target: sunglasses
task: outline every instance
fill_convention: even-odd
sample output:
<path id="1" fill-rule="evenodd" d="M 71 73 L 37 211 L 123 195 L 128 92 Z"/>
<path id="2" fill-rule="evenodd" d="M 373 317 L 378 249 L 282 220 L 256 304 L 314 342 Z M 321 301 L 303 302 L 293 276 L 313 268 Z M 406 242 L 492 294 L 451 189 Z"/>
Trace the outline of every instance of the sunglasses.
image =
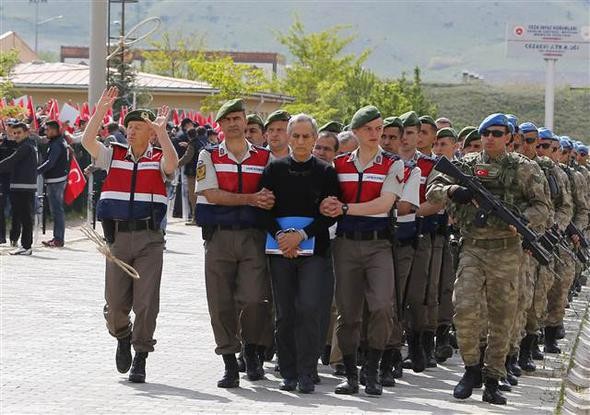
<path id="1" fill-rule="evenodd" d="M 524 141 L 528 144 L 532 144 L 536 142 L 537 140 L 537 138 L 531 137 L 527 137 L 529 138 L 525 138 Z"/>
<path id="2" fill-rule="evenodd" d="M 483 130 L 480 135 L 483 137 L 486 137 L 490 135 L 495 138 L 499 138 L 505 135 L 506 133 L 505 131 L 497 130 Z"/>
<path id="3" fill-rule="evenodd" d="M 552 145 L 551 143 L 541 143 L 536 146 L 537 149 L 542 148 L 545 150 L 551 149 Z M 553 147 L 552 150 L 554 153 L 557 149 L 557 147 Z"/>

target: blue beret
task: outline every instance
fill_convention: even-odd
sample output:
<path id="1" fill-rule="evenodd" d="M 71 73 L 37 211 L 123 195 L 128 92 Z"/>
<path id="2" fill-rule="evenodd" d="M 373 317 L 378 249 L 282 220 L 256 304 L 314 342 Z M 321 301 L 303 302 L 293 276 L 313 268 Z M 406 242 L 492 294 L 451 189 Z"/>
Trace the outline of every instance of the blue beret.
<path id="1" fill-rule="evenodd" d="M 538 127 L 537 129 L 536 125 L 531 122 L 527 122 L 520 124 L 519 127 L 520 132 L 524 134 L 526 133 L 533 132 L 538 132 Z"/>
<path id="2" fill-rule="evenodd" d="M 589 154 L 589 149 L 587 145 L 581 144 L 579 147 L 578 152 L 583 156 L 585 156 Z"/>
<path id="3" fill-rule="evenodd" d="M 560 144 L 560 146 L 565 150 L 571 150 L 573 149 L 573 145 L 572 143 L 567 136 L 562 136 L 559 138 Z"/>
<path id="4" fill-rule="evenodd" d="M 552 131 L 544 127 L 540 127 L 538 130 L 539 134 L 539 139 L 541 140 L 545 140 L 558 141 L 558 139 Z"/>
<path id="5" fill-rule="evenodd" d="M 485 118 L 480 125 L 477 131 L 481 134 L 483 130 L 484 130 L 491 126 L 503 126 L 508 127 L 511 125 L 508 119 L 505 114 L 499 113 L 494 113 Z"/>
<path id="6" fill-rule="evenodd" d="M 506 114 L 506 119 L 507 117 L 508 121 L 513 128 L 513 133 L 519 131 L 518 122 L 518 120 L 516 116 L 512 114 Z"/>

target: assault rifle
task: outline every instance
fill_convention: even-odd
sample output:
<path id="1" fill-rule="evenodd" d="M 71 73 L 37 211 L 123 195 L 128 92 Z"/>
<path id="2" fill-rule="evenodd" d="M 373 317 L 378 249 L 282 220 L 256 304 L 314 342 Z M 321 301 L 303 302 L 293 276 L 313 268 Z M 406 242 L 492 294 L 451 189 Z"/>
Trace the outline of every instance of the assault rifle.
<path id="1" fill-rule="evenodd" d="M 530 251 L 535 259 L 542 265 L 546 266 L 550 264 L 552 255 L 542 246 L 539 235 L 528 227 L 521 220 L 517 215 L 508 209 L 474 177 L 463 172 L 446 158 L 442 156 L 433 169 L 453 178 L 462 186 L 470 190 L 474 194 L 473 198 L 477 202 L 478 208 L 474 222 L 477 226 L 481 227 L 485 226 L 488 216 L 492 214 L 509 225 L 513 226 L 523 239 L 523 249 Z"/>

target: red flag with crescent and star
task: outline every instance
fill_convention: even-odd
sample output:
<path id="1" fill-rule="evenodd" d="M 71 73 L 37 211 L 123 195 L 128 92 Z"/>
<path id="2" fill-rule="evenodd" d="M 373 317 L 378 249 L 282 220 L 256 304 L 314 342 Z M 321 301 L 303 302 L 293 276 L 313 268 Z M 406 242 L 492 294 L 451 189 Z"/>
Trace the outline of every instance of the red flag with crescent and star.
<path id="1" fill-rule="evenodd" d="M 67 180 L 67 183 L 64 194 L 64 201 L 67 205 L 71 205 L 74 201 L 84 190 L 86 183 L 86 179 L 75 157 L 71 157 L 70 165 L 70 169 Z"/>

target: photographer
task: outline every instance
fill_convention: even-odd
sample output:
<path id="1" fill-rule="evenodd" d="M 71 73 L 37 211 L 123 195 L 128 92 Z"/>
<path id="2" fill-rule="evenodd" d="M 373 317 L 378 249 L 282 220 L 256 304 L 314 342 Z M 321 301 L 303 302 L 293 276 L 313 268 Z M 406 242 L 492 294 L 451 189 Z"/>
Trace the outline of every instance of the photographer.
<path id="1" fill-rule="evenodd" d="M 186 222 L 186 225 L 196 225 L 194 212 L 197 198 L 195 191 L 195 185 L 196 169 L 199 152 L 208 144 L 207 131 L 204 127 L 200 126 L 195 129 L 188 130 L 186 134 L 189 140 L 185 153 L 179 160 L 179 167 L 184 167 L 183 172 L 186 178 L 188 192 L 188 196 L 190 208 L 190 214 L 192 219 Z"/>

